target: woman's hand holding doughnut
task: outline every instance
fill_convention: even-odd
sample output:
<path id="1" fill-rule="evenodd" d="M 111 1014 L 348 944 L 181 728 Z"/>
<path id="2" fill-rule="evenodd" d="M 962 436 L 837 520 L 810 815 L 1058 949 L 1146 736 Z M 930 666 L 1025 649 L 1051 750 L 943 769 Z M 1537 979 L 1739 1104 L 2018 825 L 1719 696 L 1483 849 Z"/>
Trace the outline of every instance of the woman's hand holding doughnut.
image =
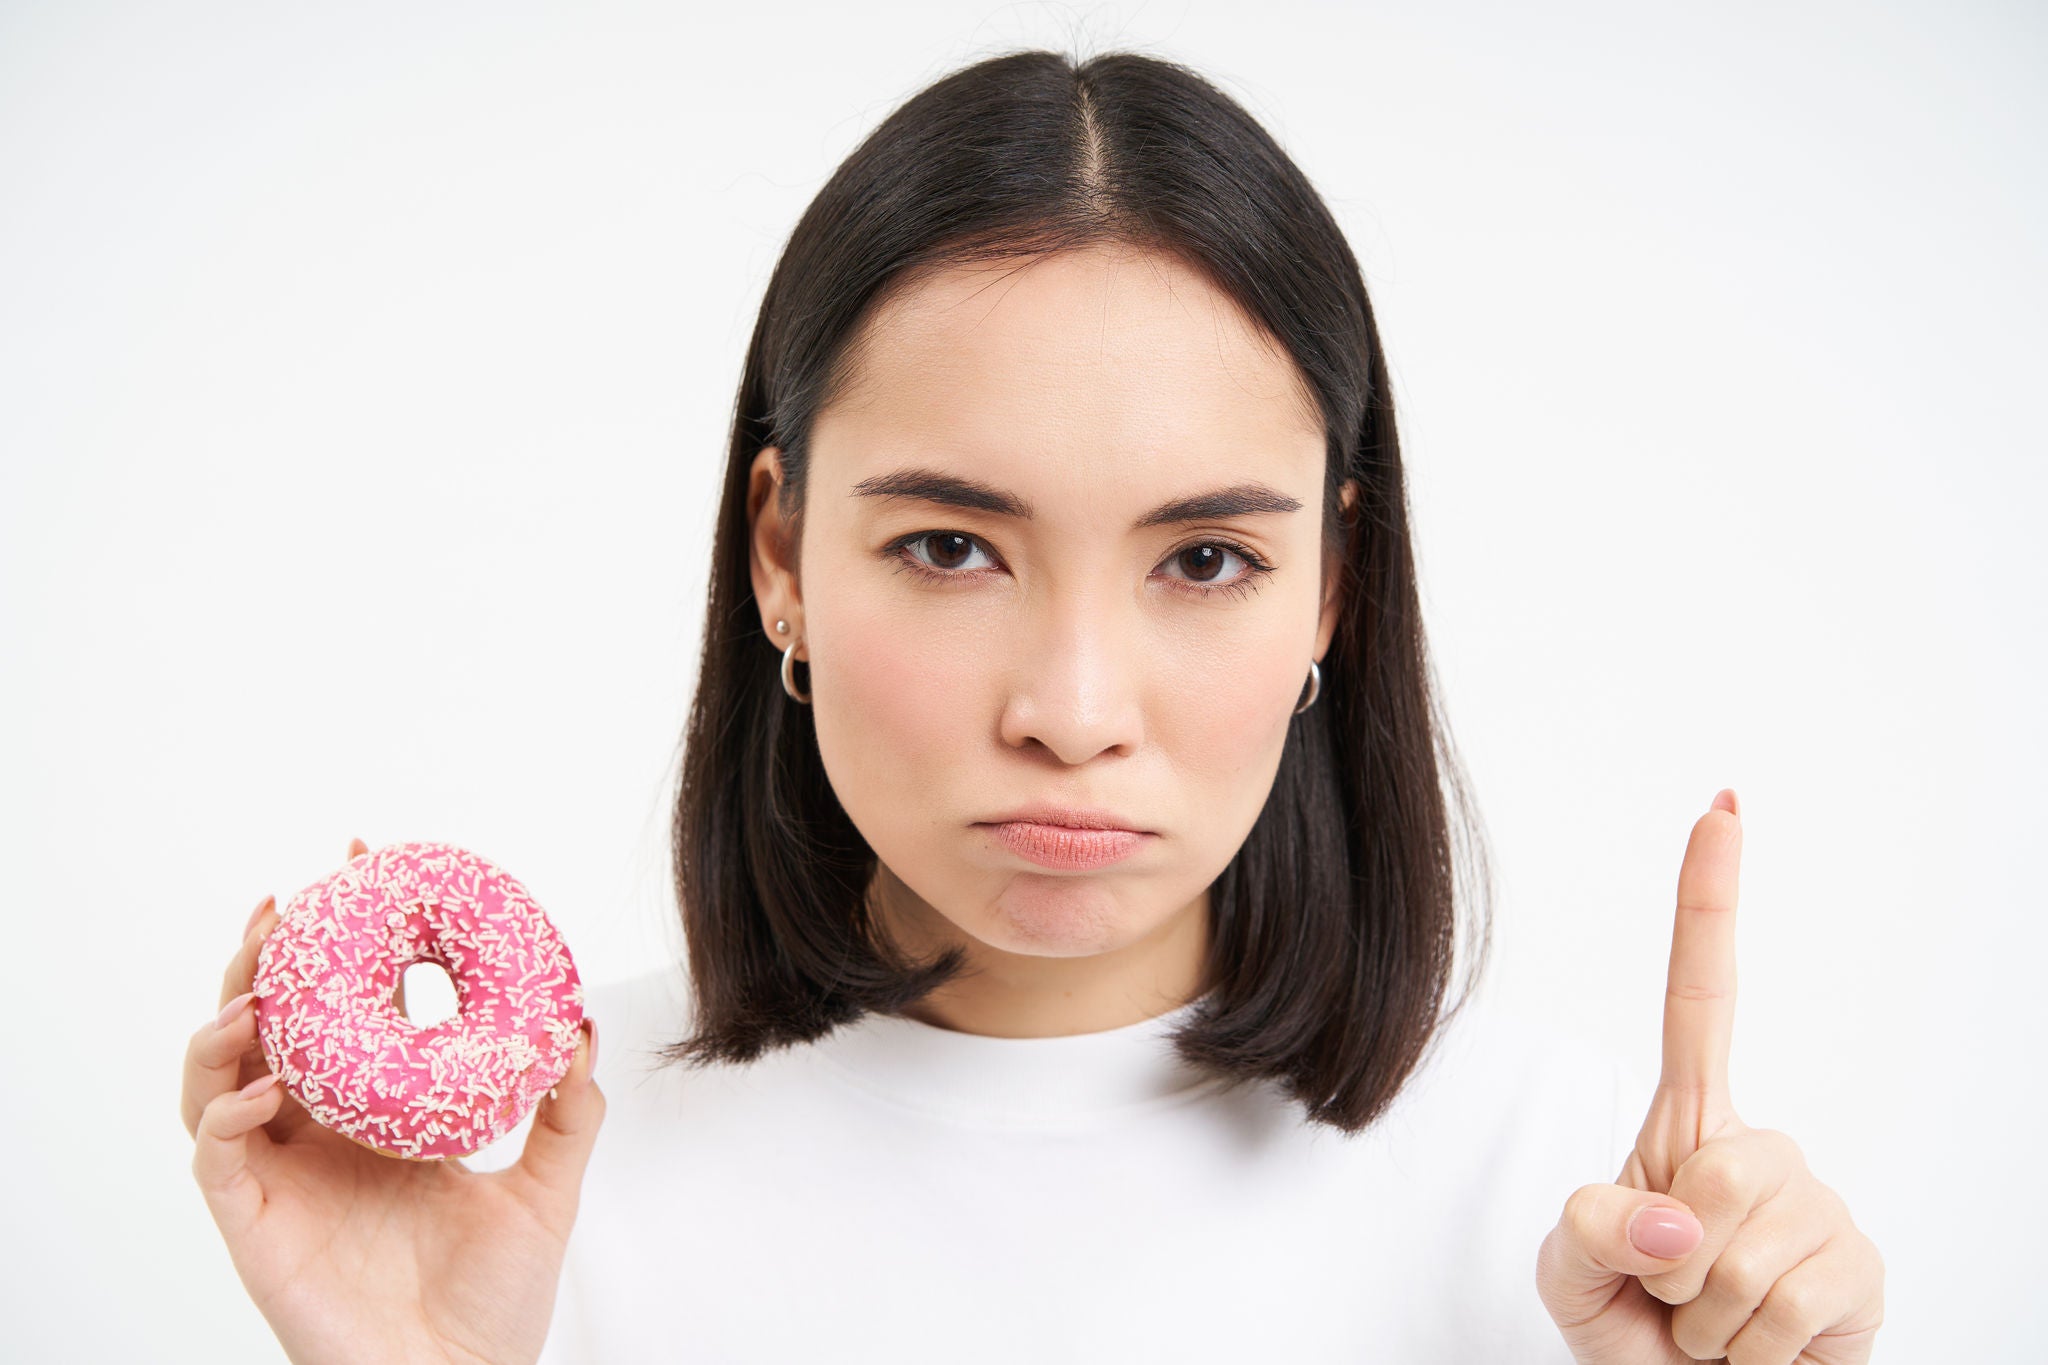
<path id="1" fill-rule="evenodd" d="M 605 1112 L 605 1101 L 591 1077 L 596 1039 L 592 1020 L 552 1098 L 541 1099 L 519 1161 L 499 1172 L 475 1173 L 456 1160 L 412 1161 L 381 1154 L 315 1123 L 270 1072 L 258 1041 L 250 996 L 259 950 L 280 916 L 266 897 L 227 968 L 220 995 L 221 1023 L 210 1017 L 192 1034 L 185 1059 L 181 1105 L 185 1125 L 196 1141 L 192 1172 L 250 1296 L 294 1362 L 533 1361 L 545 1340 L 584 1172 Z M 369 851 L 355 840 L 350 858 Z"/>

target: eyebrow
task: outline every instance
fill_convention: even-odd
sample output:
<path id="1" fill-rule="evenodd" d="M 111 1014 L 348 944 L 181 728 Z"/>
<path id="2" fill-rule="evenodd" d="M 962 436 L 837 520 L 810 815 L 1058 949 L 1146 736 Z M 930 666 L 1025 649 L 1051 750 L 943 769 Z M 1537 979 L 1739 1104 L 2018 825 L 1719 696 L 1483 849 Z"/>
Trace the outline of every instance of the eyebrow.
<path id="1" fill-rule="evenodd" d="M 1031 503 L 1023 497 L 988 484 L 928 468 L 912 467 L 864 479 L 853 486 L 854 496 L 911 499 L 1029 521 L 1035 516 Z M 1170 500 L 1141 515 L 1131 526 L 1134 530 L 1251 515 L 1297 511 L 1302 503 L 1260 482 L 1244 482 Z"/>

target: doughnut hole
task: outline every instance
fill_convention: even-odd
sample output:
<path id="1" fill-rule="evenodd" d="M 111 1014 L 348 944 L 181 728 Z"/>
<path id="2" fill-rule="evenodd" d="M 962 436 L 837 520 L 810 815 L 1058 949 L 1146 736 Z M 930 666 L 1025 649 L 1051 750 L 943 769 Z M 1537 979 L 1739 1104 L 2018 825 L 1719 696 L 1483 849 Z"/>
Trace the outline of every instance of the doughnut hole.
<path id="1" fill-rule="evenodd" d="M 459 1012 L 459 1003 L 454 979 L 440 963 L 421 959 L 408 965 L 403 972 L 400 985 L 394 990 L 393 1003 L 416 1028 L 427 1028 L 453 1017 Z"/>

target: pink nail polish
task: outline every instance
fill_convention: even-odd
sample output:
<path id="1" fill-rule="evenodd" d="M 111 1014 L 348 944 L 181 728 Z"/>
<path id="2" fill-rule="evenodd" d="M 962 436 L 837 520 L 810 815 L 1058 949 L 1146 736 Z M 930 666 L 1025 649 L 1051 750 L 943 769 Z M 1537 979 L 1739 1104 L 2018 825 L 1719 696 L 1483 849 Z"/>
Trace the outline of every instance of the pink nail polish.
<path id="1" fill-rule="evenodd" d="M 1689 1254 L 1703 1239 L 1703 1228 L 1692 1215 L 1667 1207 L 1648 1207 L 1638 1212 L 1628 1226 L 1629 1241 L 1641 1252 L 1663 1259 L 1676 1259 Z"/>
<path id="2" fill-rule="evenodd" d="M 244 932 L 244 939 L 252 932 L 267 909 L 274 905 L 274 895 L 266 897 L 258 903 L 245 925 Z"/>
<path id="3" fill-rule="evenodd" d="M 235 997 L 220 1011 L 215 1022 L 215 1028 L 224 1028 L 235 1021 L 247 1008 L 255 995 L 254 990 Z"/>

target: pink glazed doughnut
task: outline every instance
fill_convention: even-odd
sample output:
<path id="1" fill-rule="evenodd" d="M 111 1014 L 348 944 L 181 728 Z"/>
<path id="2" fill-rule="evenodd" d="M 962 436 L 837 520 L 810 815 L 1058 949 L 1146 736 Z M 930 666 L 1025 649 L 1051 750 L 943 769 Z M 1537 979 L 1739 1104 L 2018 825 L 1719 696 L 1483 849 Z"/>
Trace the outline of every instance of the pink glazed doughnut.
<path id="1" fill-rule="evenodd" d="M 266 1060 L 290 1095 L 321 1125 L 379 1153 L 426 1162 L 469 1155 L 510 1132 L 573 1063 L 583 1011 L 580 979 L 568 949 L 546 915 L 521 884 L 486 859 L 449 843 L 395 843 L 355 857 L 337 872 L 292 896 L 260 951 L 253 983 L 258 1037 Z M 423 960 L 443 965 L 456 983 L 458 1014 L 422 1029 L 395 1006 L 394 994 L 408 965 Z"/>

